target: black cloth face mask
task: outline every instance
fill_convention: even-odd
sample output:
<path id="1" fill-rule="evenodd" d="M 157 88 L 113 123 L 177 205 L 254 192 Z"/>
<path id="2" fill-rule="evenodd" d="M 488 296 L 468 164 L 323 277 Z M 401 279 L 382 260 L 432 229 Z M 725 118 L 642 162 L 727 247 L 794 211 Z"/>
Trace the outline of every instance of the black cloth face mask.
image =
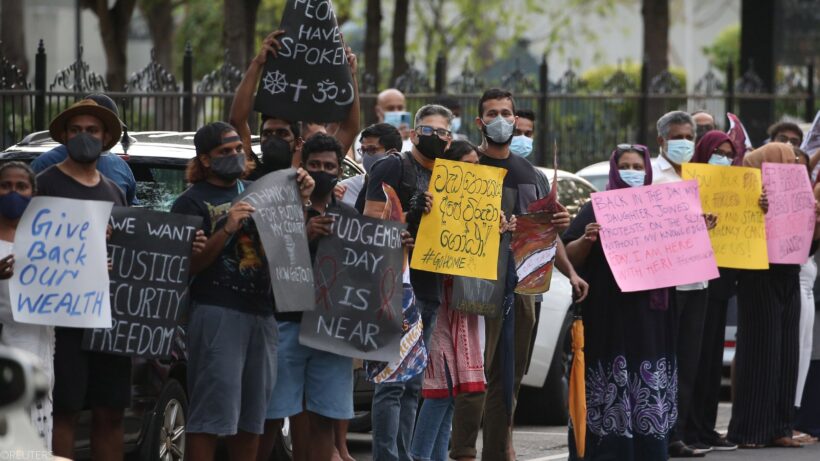
<path id="1" fill-rule="evenodd" d="M 261 168 L 266 173 L 286 169 L 291 167 L 293 155 L 289 143 L 276 136 L 270 136 L 262 146 L 262 163 Z"/>
<path id="2" fill-rule="evenodd" d="M 81 132 L 66 142 L 66 148 L 71 159 L 79 163 L 86 164 L 96 161 L 102 155 L 102 141 L 86 132 Z"/>
<path id="3" fill-rule="evenodd" d="M 432 135 L 417 135 L 418 143 L 416 146 L 420 153 L 431 160 L 442 157 L 449 142 L 434 134 Z"/>

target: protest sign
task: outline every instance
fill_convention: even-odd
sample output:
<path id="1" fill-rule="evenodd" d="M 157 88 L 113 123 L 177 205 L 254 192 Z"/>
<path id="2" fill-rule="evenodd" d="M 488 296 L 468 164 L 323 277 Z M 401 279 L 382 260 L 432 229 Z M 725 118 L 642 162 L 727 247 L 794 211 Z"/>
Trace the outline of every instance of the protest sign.
<path id="1" fill-rule="evenodd" d="M 626 188 L 591 194 L 596 221 L 601 225 L 600 239 L 609 266 L 620 289 L 625 292 L 648 290 L 692 283 L 713 279 L 719 276 L 701 208 L 697 181 L 690 180 L 658 185 Z"/>
<path id="2" fill-rule="evenodd" d="M 727 134 L 731 141 L 735 149 L 736 155 L 738 158 L 742 159 L 746 152 L 753 149 L 750 138 L 744 126 L 738 117 L 732 113 L 728 112 L 726 114 L 730 124 Z"/>
<path id="3" fill-rule="evenodd" d="M 285 6 L 280 26 L 286 33 L 278 38 L 281 46 L 275 58 L 271 55 L 267 57 L 256 96 L 254 109 L 263 114 L 291 120 L 301 120 L 315 122 L 332 122 L 346 120 L 355 98 L 354 84 L 346 56 L 345 47 L 332 4 L 330 0 L 288 0 Z"/>
<path id="4" fill-rule="evenodd" d="M 765 216 L 768 256 L 770 263 L 787 264 L 804 264 L 808 258 L 815 225 L 815 201 L 805 165 L 794 164 L 763 163 L 762 168 L 763 187 L 767 194 L 769 205 L 768 211 Z"/>
<path id="5" fill-rule="evenodd" d="M 187 310 L 189 303 L 188 287 L 190 270 L 190 257 L 193 239 L 202 222 L 202 217 L 161 212 L 137 208 L 115 207 L 111 214 L 112 235 L 108 242 L 108 248 L 113 268 L 110 272 L 111 283 L 110 287 L 113 324 L 112 328 L 87 330 L 84 336 L 83 345 L 84 349 L 122 355 L 155 358 L 169 357 L 177 323 Z"/>
<path id="6" fill-rule="evenodd" d="M 402 275 L 403 253 L 401 231 L 407 227 L 403 224 L 366 217 L 345 208 L 331 207 L 325 214 L 334 218 L 331 235 L 321 238 L 315 258 L 314 269 L 317 282 L 315 298 L 318 308 L 303 315 L 299 340 L 302 345 L 351 357 L 370 360 L 391 361 L 399 355 L 403 321 L 402 312 Z"/>
<path id="7" fill-rule="evenodd" d="M 299 190 L 295 180 L 295 169 L 291 168 L 267 174 L 250 185 L 235 201 L 245 201 L 255 208 L 252 217 L 256 225 L 268 262 L 277 311 L 282 312 L 309 311 L 314 309 L 314 280 L 307 240 L 303 207 Z"/>
<path id="8" fill-rule="evenodd" d="M 482 315 L 490 318 L 494 318 L 500 315 L 505 293 L 506 275 L 510 252 L 510 247 L 512 236 L 508 231 L 501 236 L 497 267 L 498 278 L 494 281 L 471 277 L 454 276 L 453 281 L 451 301 L 451 308 L 467 313 Z M 511 216 L 517 197 L 517 190 L 513 188 L 503 188 L 502 209 L 507 217 Z"/>
<path id="9" fill-rule="evenodd" d="M 433 272 L 474 277 L 492 280 L 497 280 L 497 260 L 500 237 L 499 232 L 503 179 L 507 172 L 503 169 L 441 159 L 437 159 L 431 177 L 429 191 L 433 196 L 433 208 L 421 220 L 411 261 L 411 268 Z"/>
<path id="10" fill-rule="evenodd" d="M 696 179 L 698 183 L 702 208 L 704 212 L 714 214 L 718 218 L 716 227 L 708 232 L 718 267 L 744 269 L 768 269 L 768 261 L 764 214 L 758 203 L 762 191 L 761 172 L 755 168 L 716 166 L 708 164 L 686 163 L 682 165 L 682 179 Z"/>
<path id="11" fill-rule="evenodd" d="M 549 290 L 554 261 L 557 248 L 557 231 L 552 223 L 553 212 L 538 212 L 521 215 L 517 217 L 517 227 L 512 240 L 512 251 L 515 261 L 518 283 L 515 289 L 516 293 L 529 295 L 540 294 Z"/>
<path id="12" fill-rule="evenodd" d="M 113 204 L 109 202 L 79 200 L 54 197 L 33 197 L 18 224 L 14 242 L 15 270 L 9 286 L 13 317 L 16 322 L 81 328 L 108 328 L 112 326 L 105 236 L 107 223 Z"/>

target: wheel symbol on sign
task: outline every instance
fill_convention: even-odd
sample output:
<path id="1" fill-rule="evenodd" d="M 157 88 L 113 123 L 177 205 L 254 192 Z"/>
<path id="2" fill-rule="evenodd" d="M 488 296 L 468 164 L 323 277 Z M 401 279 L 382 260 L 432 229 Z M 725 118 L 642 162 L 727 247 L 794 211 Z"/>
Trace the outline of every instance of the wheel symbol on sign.
<path id="1" fill-rule="evenodd" d="M 269 92 L 272 96 L 273 95 L 285 92 L 287 85 L 286 75 L 277 70 L 272 72 L 267 72 L 263 79 L 263 86 L 264 90 Z"/>

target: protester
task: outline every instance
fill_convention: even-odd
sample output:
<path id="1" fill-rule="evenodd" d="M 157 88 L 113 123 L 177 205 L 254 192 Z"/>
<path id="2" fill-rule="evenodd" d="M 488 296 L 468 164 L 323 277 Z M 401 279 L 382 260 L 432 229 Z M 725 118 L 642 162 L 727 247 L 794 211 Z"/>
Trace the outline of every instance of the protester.
<path id="1" fill-rule="evenodd" d="M 19 220 L 32 197 L 36 192 L 36 182 L 34 173 L 29 166 L 24 163 L 13 161 L 0 165 L 0 258 L 0 324 L 0 342 L 9 346 L 27 351 L 37 358 L 48 382 L 48 392 L 42 399 L 33 404 L 29 411 L 32 425 L 38 432 L 46 447 L 51 450 L 52 438 L 52 418 L 54 370 L 53 366 L 54 344 L 54 328 L 50 326 L 14 322 L 9 287 L 9 279 L 13 276 L 14 267 L 13 242 Z"/>
<path id="2" fill-rule="evenodd" d="M 737 449 L 737 445 L 728 441 L 715 430 L 720 399 L 724 349 L 725 331 L 729 301 L 736 293 L 737 270 L 720 268 L 720 278 L 709 281 L 708 302 L 701 343 L 701 351 L 696 372 L 692 404 L 688 419 L 683 422 L 684 441 L 688 446 L 700 447 L 707 446 L 719 451 L 729 451 Z M 735 165 L 742 161 L 728 135 L 720 131 L 709 131 L 699 138 L 692 161 L 694 163 L 705 163 L 722 166 Z"/>
<path id="3" fill-rule="evenodd" d="M 406 100 L 404 94 L 396 88 L 390 88 L 380 92 L 377 96 L 376 104 L 374 108 L 378 123 L 389 123 L 397 128 L 401 134 L 402 142 L 401 152 L 411 152 L 413 145 L 411 138 L 411 131 L 410 127 L 402 123 L 397 123 L 403 114 L 409 114 L 406 110 Z M 357 140 L 352 149 L 347 156 L 359 163 L 362 163 L 363 159 L 359 152 L 360 144 Z M 362 136 L 358 136 L 354 139 L 360 140 Z"/>
<path id="4" fill-rule="evenodd" d="M 597 222 L 592 203 L 587 202 L 562 237 L 566 245 L 568 256 L 583 277 L 590 282 L 590 296 L 579 306 L 583 315 L 587 418 L 586 452 L 583 459 L 609 459 L 621 461 L 666 461 L 668 444 L 679 409 L 676 396 L 677 380 L 674 331 L 676 319 L 675 292 L 669 288 L 624 293 L 618 286 L 603 251 L 599 236 L 600 226 Z M 612 190 L 653 184 L 653 176 L 648 149 L 643 145 L 626 145 L 616 147 L 610 158 L 608 190 Z M 570 459 L 579 459 L 573 432 L 570 427 L 569 440 Z"/>
<path id="5" fill-rule="evenodd" d="M 422 395 L 424 399 L 417 421 L 410 452 L 414 460 L 447 460 L 455 398 L 466 393 L 482 396 L 485 390 L 485 381 L 480 336 L 483 332 L 483 318 L 475 314 L 467 314 L 454 309 L 451 304 L 453 276 L 444 276 L 444 299 L 440 307 L 429 348 L 429 361 L 425 371 Z M 454 141 L 441 158 L 478 164 L 479 159 L 476 147 L 467 141 Z M 514 231 L 514 216 L 510 226 L 504 218 L 500 232 Z M 476 433 L 480 426 L 480 416 L 468 424 L 474 425 Z"/>
<path id="6" fill-rule="evenodd" d="M 531 161 L 531 156 L 533 149 L 533 143 L 535 119 L 535 113 L 529 109 L 519 109 L 516 111 L 517 121 L 513 134 L 514 136 L 510 145 L 510 151 L 514 154 L 519 155 Z"/>
<path id="7" fill-rule="evenodd" d="M 463 127 L 461 114 L 462 110 L 461 104 L 456 98 L 449 96 L 439 96 L 433 102 L 433 104 L 437 104 L 448 108 L 453 114 L 453 119 L 451 122 L 451 132 L 454 140 L 466 140 L 466 136 L 461 133 Z"/>
<path id="8" fill-rule="evenodd" d="M 817 266 L 813 255 L 809 255 L 807 261 L 801 265 L 799 273 L 801 306 L 799 324 L 799 349 L 798 374 L 795 401 L 796 412 L 800 409 L 810 366 L 812 351 L 815 316 L 815 300 L 813 291 L 817 274 Z M 809 167 L 810 160 L 807 153 L 794 146 L 797 163 L 806 166 L 810 178 L 812 176 Z M 793 435 L 796 440 L 802 443 L 815 443 L 817 439 L 807 434 L 795 430 Z"/>
<path id="9" fill-rule="evenodd" d="M 84 329 L 56 327 L 55 335 L 52 450 L 56 456 L 74 458 L 75 427 L 80 410 L 90 407 L 92 412 L 91 455 L 94 459 L 121 459 L 123 455 L 123 412 L 130 404 L 131 358 L 82 349 Z M 114 182 L 98 172 L 96 164 L 102 153 L 116 144 L 121 136 L 121 125 L 116 113 L 86 98 L 74 104 L 58 115 L 50 124 L 49 131 L 54 140 L 66 146 L 68 154 L 63 161 L 47 168 L 36 177 L 38 195 L 110 202 L 124 207 L 127 203 L 123 192 Z"/>
<path id="10" fill-rule="evenodd" d="M 364 215 L 380 219 L 384 210 L 386 198 L 381 183 L 389 184 L 396 191 L 404 211 L 409 232 L 415 238 L 422 214 L 428 213 L 432 205 L 432 195 L 427 191 L 435 159 L 441 157 L 450 144 L 451 134 L 449 130 L 452 113 L 443 106 L 427 105 L 419 109 L 414 118 L 414 129 L 410 136 L 413 146 L 412 150 L 387 156 L 373 165 L 369 176 Z M 408 459 L 411 439 L 422 381 L 421 369 L 410 368 L 417 374 L 397 382 L 383 382 L 376 385 L 373 401 L 373 449 L 375 461 L 385 460 Z M 441 277 L 434 273 L 410 269 L 410 280 L 415 298 L 415 309 L 420 313 L 423 329 L 423 345 L 429 344 L 441 298 Z"/>
<path id="11" fill-rule="evenodd" d="M 189 403 L 187 426 L 187 455 L 192 459 L 213 460 L 218 436 L 225 436 L 230 459 L 253 460 L 257 454 L 259 434 L 263 432 L 266 408 L 275 382 L 277 334 L 270 276 L 259 236 L 250 217 L 255 208 L 243 201 L 232 202 L 248 184 L 240 179 L 246 172 L 247 164 L 242 143 L 235 129 L 222 121 L 202 126 L 193 138 L 197 156 L 190 161 L 185 178 L 192 185 L 173 203 L 172 212 L 200 216 L 208 239 L 201 253 L 192 255 L 191 272 L 196 275 L 190 289 L 192 304 L 187 332 L 188 361 L 187 372 Z M 304 204 L 308 201 L 315 182 L 300 168 L 296 177 Z"/>
<path id="12" fill-rule="evenodd" d="M 687 457 L 700 456 L 712 450 L 711 446 L 693 447 L 685 443 L 684 424 L 688 419 L 692 404 L 695 382 L 701 350 L 701 343 L 708 304 L 708 281 L 677 286 L 676 297 L 677 328 L 674 335 L 677 339 L 678 395 L 678 418 L 675 430 L 670 436 L 669 454 L 673 457 Z M 657 122 L 658 140 L 661 149 L 660 154 L 653 166 L 653 185 L 681 181 L 681 165 L 690 161 L 694 154 L 695 122 L 688 113 L 680 111 L 672 111 L 662 116 Z M 714 216 L 708 216 L 707 227 L 714 227 Z"/>
<path id="13" fill-rule="evenodd" d="M 236 91 L 231 108 L 229 121 L 236 129 L 242 140 L 245 152 L 256 171 L 249 176 L 250 179 L 258 178 L 269 172 L 301 164 L 300 154 L 303 141 L 300 137 L 300 121 L 284 119 L 261 113 L 260 140 L 262 156 L 261 163 L 252 149 L 250 123 L 256 90 L 269 54 L 274 60 L 282 46 L 278 38 L 284 34 L 284 30 L 275 30 L 265 38 L 258 53 L 251 62 Z M 340 124 L 334 135 L 346 150 L 352 145 L 359 128 L 359 99 L 357 77 L 357 58 L 347 47 L 346 56 L 353 78 L 354 98 L 348 118 Z M 310 123 L 312 131 L 325 131 L 324 126 Z"/>
<path id="14" fill-rule="evenodd" d="M 803 139 L 803 132 L 797 124 L 789 122 L 779 122 L 769 127 L 768 132 L 770 142 L 774 142 L 787 143 L 799 148 Z"/>
<path id="15" fill-rule="evenodd" d="M 727 438 L 745 448 L 758 448 L 770 445 L 785 447 L 801 447 L 801 443 L 793 439 L 794 408 L 799 352 L 800 282 L 798 265 L 770 263 L 768 270 L 741 270 L 738 277 L 738 337 L 735 359 L 735 372 L 736 382 L 732 412 Z M 761 168 L 763 162 L 791 164 L 795 163 L 795 155 L 791 146 L 780 142 L 772 142 L 747 154 L 743 166 Z M 814 239 L 817 239 L 820 226 L 815 226 Z"/>
<path id="16" fill-rule="evenodd" d="M 377 161 L 392 153 L 399 153 L 402 146 L 401 134 L 394 126 L 384 123 L 378 123 L 365 128 L 361 133 L 358 151 L 366 174 L 353 176 L 341 182 L 341 187 L 343 194 L 342 202 L 355 207 L 359 213 L 363 213 L 368 181 L 367 176 Z"/>
<path id="17" fill-rule="evenodd" d="M 716 129 L 715 121 L 713 116 L 709 113 L 704 110 L 701 110 L 690 113 L 696 125 L 696 140 L 700 140 L 705 134 Z"/>
<path id="18" fill-rule="evenodd" d="M 122 158 L 106 149 L 97 161 L 97 169 L 104 176 L 116 183 L 125 194 L 127 203 L 131 205 L 137 205 L 136 192 L 136 183 L 134 175 L 127 163 Z M 62 162 L 68 155 L 67 149 L 63 144 L 40 155 L 31 162 L 31 167 L 35 173 L 39 173 L 52 165 Z M 97 93 L 88 95 L 84 99 L 91 100 L 111 111 L 119 118 L 119 112 L 116 103 L 107 95 Z M 124 129 L 125 124 L 119 121 Z M 119 138 L 112 146 L 119 142 Z"/>
<path id="19" fill-rule="evenodd" d="M 484 412 L 483 450 L 482 460 L 516 459 L 512 443 L 512 419 L 522 378 L 525 372 L 532 345 L 531 341 L 535 323 L 535 299 L 531 296 L 514 296 L 513 291 L 517 282 L 514 259 L 510 253 L 506 278 L 504 314 L 500 319 L 486 319 L 486 339 L 485 366 L 488 384 Z M 510 145 L 517 119 L 513 97 L 510 92 L 495 88 L 484 92 L 478 103 L 478 112 L 475 121 L 476 126 L 482 133 L 486 147 L 480 160 L 481 164 L 508 170 L 503 182 L 504 189 L 513 189 L 518 192 L 513 214 L 517 215 L 527 211 L 527 207 L 538 198 L 538 172 L 525 158 L 510 153 Z M 579 299 L 585 298 L 588 285 L 576 273 L 566 256 L 563 244 L 558 240 L 556 247 L 555 266 L 570 279 L 574 295 Z M 564 211 L 553 214 L 552 224 L 561 232 L 569 225 L 569 214 Z M 514 358 L 512 363 L 505 362 L 504 356 Z M 505 392 L 504 382 L 513 383 Z M 507 247 L 503 251 L 512 251 Z"/>

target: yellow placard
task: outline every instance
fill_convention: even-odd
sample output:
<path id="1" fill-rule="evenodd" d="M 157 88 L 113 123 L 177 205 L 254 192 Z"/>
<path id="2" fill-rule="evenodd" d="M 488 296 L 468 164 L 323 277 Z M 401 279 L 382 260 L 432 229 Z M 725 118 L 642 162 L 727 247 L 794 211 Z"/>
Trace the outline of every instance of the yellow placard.
<path id="1" fill-rule="evenodd" d="M 431 212 L 422 217 L 416 239 L 410 267 L 414 269 L 493 280 L 497 280 L 497 259 L 499 254 L 501 203 L 503 180 L 507 172 L 505 169 L 446 160 L 436 159 L 428 191 L 433 195 L 433 206 Z"/>
<path id="2" fill-rule="evenodd" d="M 718 267 L 726 268 L 749 269 L 768 269 L 768 258 L 764 215 L 758 204 L 762 189 L 761 170 L 754 168 L 687 163 L 682 168 L 682 179 L 697 179 L 703 211 L 718 216 L 717 226 L 709 232 Z"/>

